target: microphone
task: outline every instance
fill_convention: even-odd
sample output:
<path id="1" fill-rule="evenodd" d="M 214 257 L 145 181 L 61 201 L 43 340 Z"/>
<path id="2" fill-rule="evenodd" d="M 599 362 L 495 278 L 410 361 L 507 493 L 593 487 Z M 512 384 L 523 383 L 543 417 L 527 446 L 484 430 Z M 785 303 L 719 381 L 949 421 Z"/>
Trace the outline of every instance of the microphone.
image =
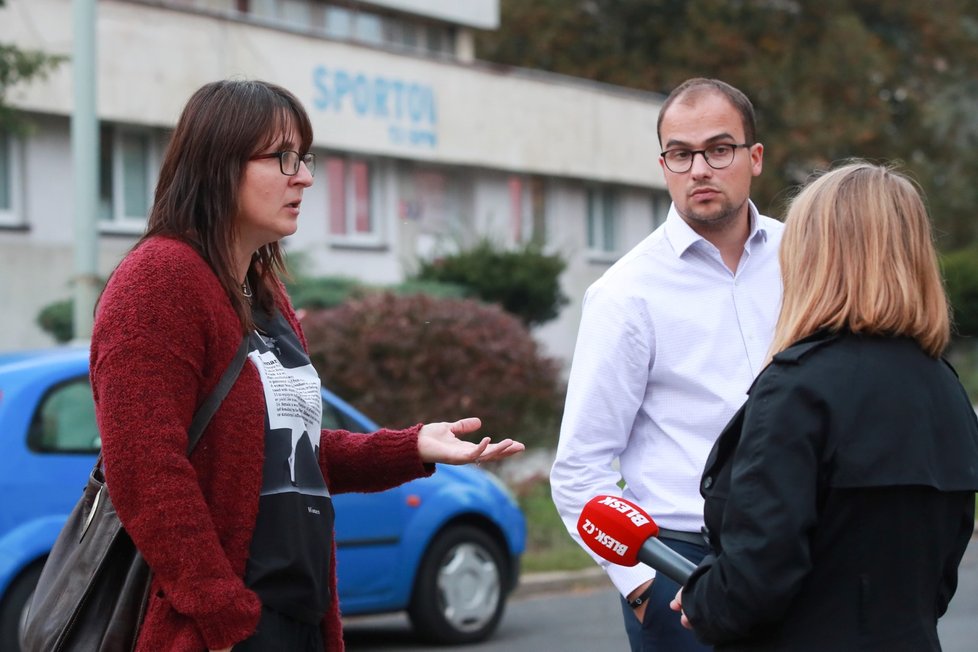
<path id="1" fill-rule="evenodd" d="M 585 506 L 577 524 L 578 532 L 588 547 L 604 559 L 617 565 L 634 566 L 640 561 L 651 567 L 682 586 L 696 567 L 694 563 L 672 550 L 656 538 L 659 529 L 650 516 L 637 505 L 622 498 L 605 495 L 593 497 Z"/>

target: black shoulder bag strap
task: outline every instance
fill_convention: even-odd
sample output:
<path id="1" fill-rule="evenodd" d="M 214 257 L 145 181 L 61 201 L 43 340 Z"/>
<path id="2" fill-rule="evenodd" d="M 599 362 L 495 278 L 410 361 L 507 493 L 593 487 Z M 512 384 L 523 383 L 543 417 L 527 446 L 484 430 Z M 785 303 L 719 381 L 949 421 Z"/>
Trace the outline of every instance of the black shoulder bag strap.
<path id="1" fill-rule="evenodd" d="M 212 392 L 200 406 L 195 414 L 188 431 L 188 456 L 192 452 L 212 417 L 236 381 L 243 367 L 249 351 L 249 336 L 245 335 L 234 357 Z"/>

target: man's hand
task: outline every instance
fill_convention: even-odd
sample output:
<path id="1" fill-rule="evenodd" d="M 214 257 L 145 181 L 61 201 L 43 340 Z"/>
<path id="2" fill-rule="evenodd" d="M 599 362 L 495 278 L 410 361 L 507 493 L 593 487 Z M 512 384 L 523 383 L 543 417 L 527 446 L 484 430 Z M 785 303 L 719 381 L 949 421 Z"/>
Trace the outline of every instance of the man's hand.
<path id="1" fill-rule="evenodd" d="M 626 596 L 626 600 L 630 603 L 647 591 L 651 586 L 654 580 L 654 579 L 643 583 Z M 644 622 L 644 615 L 648 606 L 648 600 L 644 600 L 640 606 L 633 608 L 633 612 L 640 622 Z"/>

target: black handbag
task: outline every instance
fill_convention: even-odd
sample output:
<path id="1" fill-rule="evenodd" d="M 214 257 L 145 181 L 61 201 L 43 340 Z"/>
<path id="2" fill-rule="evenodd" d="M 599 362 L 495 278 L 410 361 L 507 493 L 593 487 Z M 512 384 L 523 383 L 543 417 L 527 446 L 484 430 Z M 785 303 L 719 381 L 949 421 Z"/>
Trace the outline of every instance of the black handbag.
<path id="1" fill-rule="evenodd" d="M 22 652 L 128 652 L 134 649 L 149 596 L 151 571 L 119 521 L 104 479 L 100 454 L 81 498 L 71 512 L 46 561 L 31 599 L 20 634 Z M 245 336 L 234 358 L 211 393 L 196 411 L 188 432 L 188 455 L 192 451 L 207 425 L 240 373 L 248 353 L 248 338 Z"/>

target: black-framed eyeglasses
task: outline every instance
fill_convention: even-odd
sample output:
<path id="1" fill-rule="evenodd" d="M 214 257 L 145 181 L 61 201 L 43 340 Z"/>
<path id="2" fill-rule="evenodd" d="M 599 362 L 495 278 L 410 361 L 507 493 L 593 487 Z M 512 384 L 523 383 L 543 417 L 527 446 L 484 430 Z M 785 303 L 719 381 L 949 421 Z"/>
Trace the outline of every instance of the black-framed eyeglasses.
<path id="1" fill-rule="evenodd" d="M 691 169 L 696 154 L 701 154 L 708 165 L 714 169 L 722 169 L 727 167 L 733 162 L 737 148 L 750 148 L 750 144 L 719 143 L 700 150 L 692 150 L 680 148 L 667 150 L 660 153 L 668 169 L 675 173 L 685 173 Z"/>
<path id="2" fill-rule="evenodd" d="M 288 176 L 293 176 L 299 172 L 300 162 L 305 164 L 311 175 L 315 175 L 316 161 L 315 153 L 308 153 L 301 155 L 292 149 L 272 153 L 253 156 L 248 160 L 279 158 L 281 174 Z"/>

